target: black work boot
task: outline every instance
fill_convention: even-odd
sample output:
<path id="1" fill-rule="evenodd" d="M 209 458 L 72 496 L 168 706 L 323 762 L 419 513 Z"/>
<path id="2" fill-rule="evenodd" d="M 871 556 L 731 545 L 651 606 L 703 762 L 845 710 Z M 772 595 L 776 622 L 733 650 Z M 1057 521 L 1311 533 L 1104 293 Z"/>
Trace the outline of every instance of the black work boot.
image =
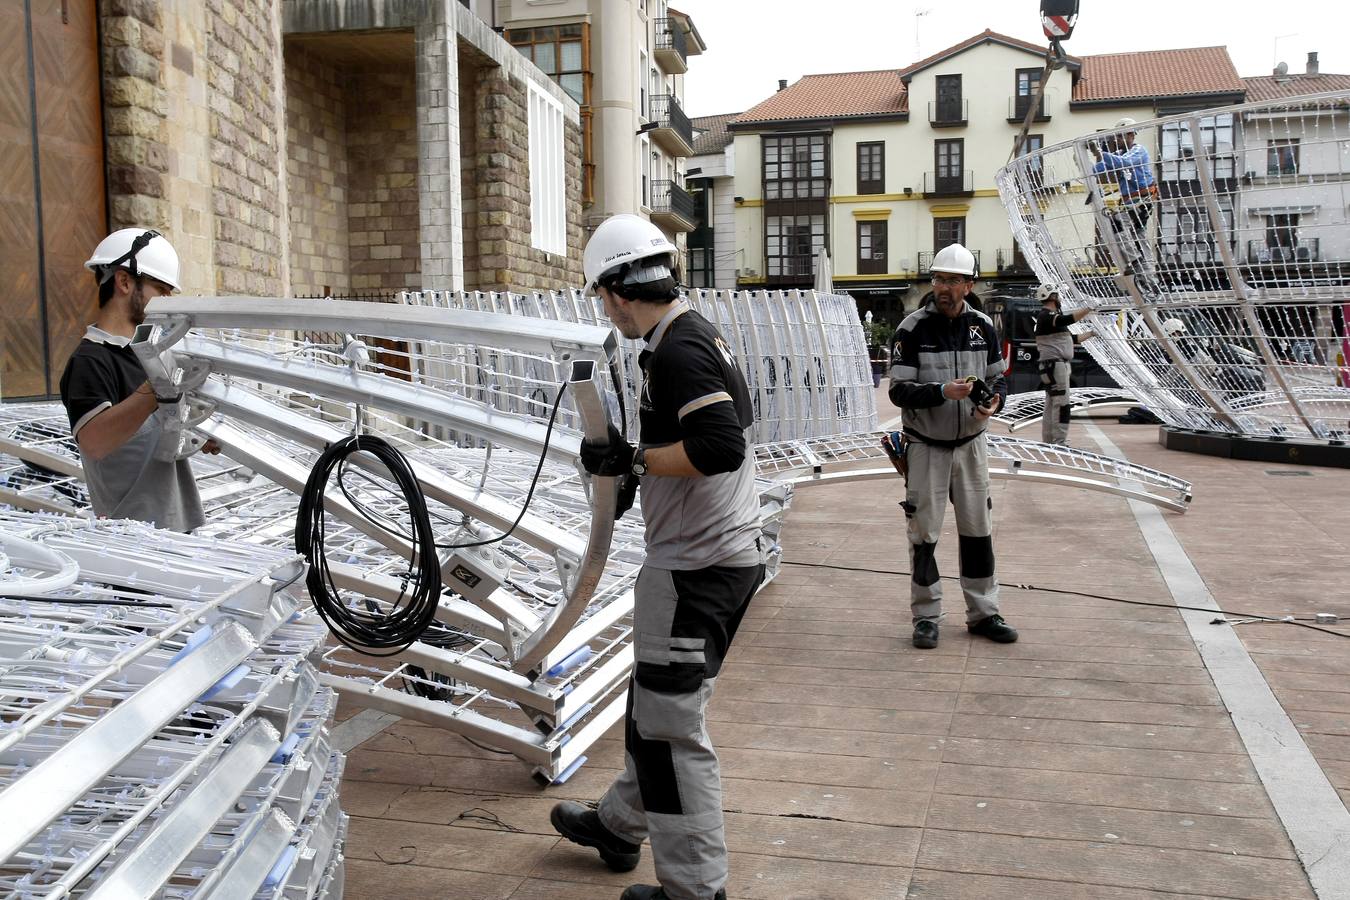
<path id="1" fill-rule="evenodd" d="M 597 849 L 601 858 L 613 872 L 629 872 L 639 864 L 641 845 L 625 841 L 612 833 L 602 824 L 596 811 L 576 802 L 564 801 L 553 806 L 550 815 L 550 821 L 559 834 L 576 844 Z"/>
<path id="2" fill-rule="evenodd" d="M 1006 623 L 1000 615 L 995 614 L 968 625 L 968 632 L 984 637 L 999 643 L 1011 643 L 1018 640 L 1018 632 Z"/>
<path id="3" fill-rule="evenodd" d="M 920 649 L 931 649 L 937 647 L 939 640 L 939 627 L 937 622 L 929 620 L 921 620 L 915 623 L 912 639 L 913 646 Z"/>
<path id="4" fill-rule="evenodd" d="M 633 885 L 626 889 L 619 900 L 667 900 L 667 896 L 662 887 L 646 885 Z M 715 900 L 726 900 L 727 896 L 723 888 L 715 896 Z"/>

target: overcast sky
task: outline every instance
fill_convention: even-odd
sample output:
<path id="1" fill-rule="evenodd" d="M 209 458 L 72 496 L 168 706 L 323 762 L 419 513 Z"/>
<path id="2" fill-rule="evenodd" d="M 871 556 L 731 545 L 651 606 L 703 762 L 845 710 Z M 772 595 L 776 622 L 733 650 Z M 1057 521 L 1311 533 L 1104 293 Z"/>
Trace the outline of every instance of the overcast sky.
<path id="1" fill-rule="evenodd" d="M 710 50 L 691 60 L 685 88 L 686 113 L 699 116 L 743 111 L 774 93 L 781 77 L 793 82 L 805 74 L 899 68 L 988 29 L 1024 40 L 1042 42 L 1038 0 L 813 0 L 676 0 L 671 4 L 691 16 Z M 1303 72 L 1308 51 L 1318 51 L 1322 73 L 1350 73 L 1350 3 L 1345 0 L 1287 0 L 1262 4 L 1230 0 L 1123 0 L 1115 3 L 1082 0 L 1080 17 L 1072 38 L 1064 44 L 1067 53 L 1079 55 L 1202 46 L 1226 45 L 1241 76 L 1270 74 L 1275 59 L 1287 62 L 1291 72 Z"/>

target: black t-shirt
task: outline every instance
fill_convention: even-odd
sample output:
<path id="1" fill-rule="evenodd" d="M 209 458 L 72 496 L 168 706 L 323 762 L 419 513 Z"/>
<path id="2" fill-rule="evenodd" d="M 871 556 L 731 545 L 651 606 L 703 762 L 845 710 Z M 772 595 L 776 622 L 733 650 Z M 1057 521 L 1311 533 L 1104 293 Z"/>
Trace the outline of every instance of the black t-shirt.
<path id="1" fill-rule="evenodd" d="M 146 381 L 146 375 L 131 346 L 117 346 L 84 338 L 79 344 L 68 362 L 60 381 L 60 395 L 69 417 L 72 433 L 76 432 L 92 414 L 119 403 L 128 397 Z"/>
<path id="2" fill-rule="evenodd" d="M 1046 310 L 1042 310 L 1036 317 L 1035 336 L 1044 336 L 1068 331 L 1068 326 L 1074 322 L 1073 314 L 1057 313 Z"/>

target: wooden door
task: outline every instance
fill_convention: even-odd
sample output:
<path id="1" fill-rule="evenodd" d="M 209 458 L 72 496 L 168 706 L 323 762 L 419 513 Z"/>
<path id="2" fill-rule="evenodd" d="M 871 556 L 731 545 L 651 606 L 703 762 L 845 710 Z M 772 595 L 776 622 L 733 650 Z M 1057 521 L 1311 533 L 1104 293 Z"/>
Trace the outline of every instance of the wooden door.
<path id="1" fill-rule="evenodd" d="M 22 18 L 0 30 L 0 398 L 13 399 L 54 396 L 65 362 L 96 311 L 96 291 L 82 263 L 107 231 L 96 0 L 18 0 Z"/>

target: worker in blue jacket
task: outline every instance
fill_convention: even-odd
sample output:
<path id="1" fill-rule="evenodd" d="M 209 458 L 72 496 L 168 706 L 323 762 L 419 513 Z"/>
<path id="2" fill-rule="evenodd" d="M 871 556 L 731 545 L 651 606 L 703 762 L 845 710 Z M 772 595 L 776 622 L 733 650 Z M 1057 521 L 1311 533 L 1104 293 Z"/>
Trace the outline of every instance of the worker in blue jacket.
<path id="1" fill-rule="evenodd" d="M 1135 120 L 1125 116 L 1114 125 L 1121 132 L 1104 142 L 1105 146 L 1091 141 L 1089 148 L 1097 161 L 1091 171 L 1100 178 L 1112 178 L 1119 189 L 1120 205 L 1109 218 L 1126 262 L 1124 274 L 1149 275 L 1151 268 L 1147 240 L 1147 227 L 1158 197 L 1158 188 L 1149 151 L 1136 141 Z"/>

